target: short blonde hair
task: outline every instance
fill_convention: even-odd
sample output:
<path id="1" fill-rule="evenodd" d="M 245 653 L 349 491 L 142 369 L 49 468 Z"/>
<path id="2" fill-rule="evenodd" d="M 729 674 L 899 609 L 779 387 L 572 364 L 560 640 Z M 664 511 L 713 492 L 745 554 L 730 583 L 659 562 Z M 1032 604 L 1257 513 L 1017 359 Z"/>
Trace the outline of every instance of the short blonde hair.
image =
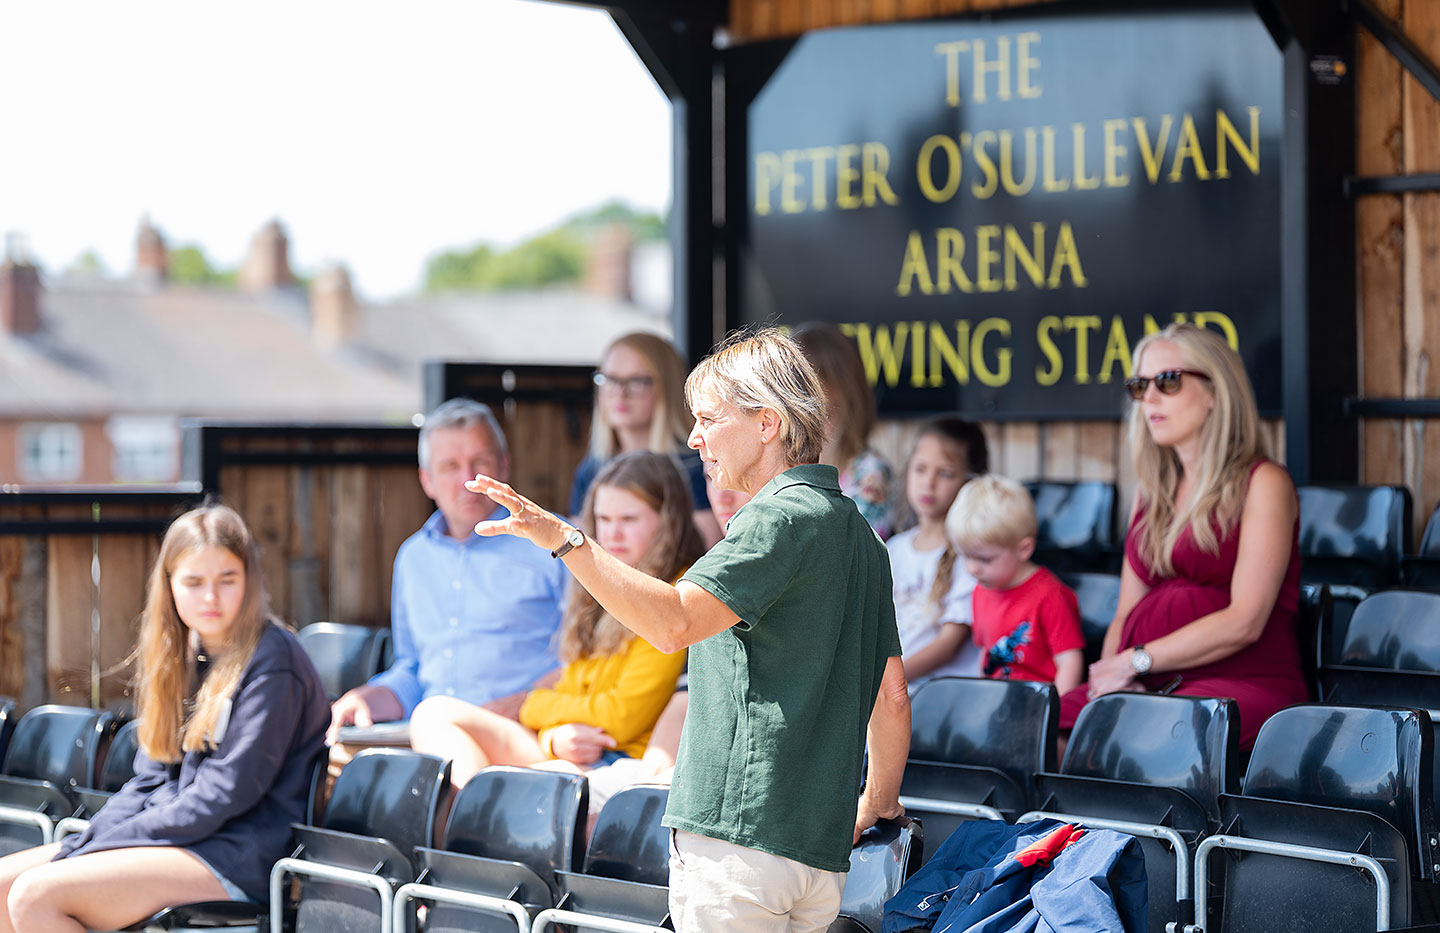
<path id="1" fill-rule="evenodd" d="M 1034 538 L 1039 528 L 1033 499 L 1026 488 L 1017 481 L 993 474 L 985 474 L 971 480 L 964 485 L 947 514 L 946 525 L 947 534 L 961 552 L 976 545 L 1015 548 L 1026 538 Z"/>
<path id="2" fill-rule="evenodd" d="M 780 419 L 779 439 L 783 442 L 786 461 L 791 465 L 818 463 L 826 438 L 826 404 L 824 392 L 815 370 L 794 340 L 772 326 L 749 331 L 737 331 L 728 336 L 691 372 L 685 383 L 685 399 L 693 411 L 698 395 L 711 395 L 751 415 L 768 408 L 776 411 Z"/>

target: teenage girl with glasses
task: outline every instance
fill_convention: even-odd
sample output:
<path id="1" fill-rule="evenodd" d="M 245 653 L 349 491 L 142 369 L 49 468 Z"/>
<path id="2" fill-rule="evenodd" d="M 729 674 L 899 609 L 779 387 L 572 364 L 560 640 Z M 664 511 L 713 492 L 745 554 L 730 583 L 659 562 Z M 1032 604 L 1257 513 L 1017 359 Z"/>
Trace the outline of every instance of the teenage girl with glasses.
<path id="1" fill-rule="evenodd" d="M 1239 357 L 1218 334 L 1187 324 L 1175 324 L 1142 340 L 1134 351 L 1134 377 L 1125 383 L 1132 400 L 1128 430 L 1139 486 L 1131 513 L 1118 607 L 1105 639 L 1101 659 L 1090 667 L 1089 682 L 1062 696 L 1061 727 L 1069 729 L 1087 698 L 1115 691 L 1167 689 L 1185 695 L 1235 697 L 1240 710 L 1242 747 L 1249 747 L 1264 720 L 1279 708 L 1308 699 L 1296 635 L 1299 570 L 1297 497 L 1287 470 L 1269 459 L 1251 387 Z"/>
<path id="2" fill-rule="evenodd" d="M 594 375 L 595 401 L 589 452 L 575 472 L 568 511 L 571 516 L 579 516 L 586 495 L 602 467 L 616 454 L 639 450 L 670 455 L 687 480 L 697 509 L 693 519 L 707 547 L 718 541 L 722 533 L 706 503 L 704 467 L 697 454 L 686 445 L 693 423 L 682 392 L 688 369 L 675 348 L 663 337 L 638 331 L 618 338 L 607 347 Z"/>

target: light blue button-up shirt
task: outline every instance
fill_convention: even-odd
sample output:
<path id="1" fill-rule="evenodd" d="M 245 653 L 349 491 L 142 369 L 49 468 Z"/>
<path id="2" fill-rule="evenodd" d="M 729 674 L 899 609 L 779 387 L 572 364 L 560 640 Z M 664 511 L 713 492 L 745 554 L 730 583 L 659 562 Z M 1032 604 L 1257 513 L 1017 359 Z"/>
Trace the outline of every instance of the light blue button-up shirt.
<path id="1" fill-rule="evenodd" d="M 536 679 L 557 667 L 552 641 L 558 627 L 569 573 L 561 562 L 527 540 L 508 535 L 484 537 L 472 534 L 462 542 L 448 536 L 444 517 L 438 510 L 400 547 L 394 563 L 391 616 L 395 661 L 392 667 L 371 679 L 370 684 L 390 688 L 402 704 L 406 718 L 422 698 L 445 694 L 478 704 L 528 689 Z M 503 519 L 509 513 L 499 506 L 489 519 Z"/>

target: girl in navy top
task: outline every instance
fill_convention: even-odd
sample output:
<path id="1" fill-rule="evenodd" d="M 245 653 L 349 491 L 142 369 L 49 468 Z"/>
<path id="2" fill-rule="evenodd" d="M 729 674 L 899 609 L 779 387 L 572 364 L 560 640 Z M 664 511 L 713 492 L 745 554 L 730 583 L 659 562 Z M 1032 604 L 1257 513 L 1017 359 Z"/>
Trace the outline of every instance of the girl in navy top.
<path id="1" fill-rule="evenodd" d="M 322 749 L 329 712 L 324 686 L 295 638 L 269 617 L 255 543 L 239 516 L 227 507 L 207 506 L 188 513 L 171 524 L 151 573 L 137 650 L 140 727 L 135 777 L 102 808 L 86 832 L 0 859 L 0 933 L 55 933 L 124 927 L 169 906 L 207 900 L 265 900 L 269 865 L 287 853 L 291 822 L 304 819 L 313 761 Z"/>

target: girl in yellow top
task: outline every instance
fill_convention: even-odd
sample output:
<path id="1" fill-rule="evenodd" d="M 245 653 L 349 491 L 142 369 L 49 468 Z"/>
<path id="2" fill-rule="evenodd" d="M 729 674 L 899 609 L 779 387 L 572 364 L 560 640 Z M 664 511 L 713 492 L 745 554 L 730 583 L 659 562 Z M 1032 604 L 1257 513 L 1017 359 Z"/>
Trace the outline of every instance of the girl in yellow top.
<path id="1" fill-rule="evenodd" d="M 482 768 L 496 763 L 583 772 L 625 756 L 639 757 L 684 668 L 685 651 L 665 655 L 618 623 L 581 586 L 573 585 L 558 638 L 558 655 L 564 666 L 554 685 L 532 690 L 521 708 L 518 722 L 478 706 L 450 697 L 430 697 L 417 706 L 410 719 L 411 743 L 415 750 L 452 758 L 452 781 L 460 787 Z M 690 517 L 694 507 L 687 485 L 670 456 L 637 450 L 614 458 L 603 468 L 586 497 L 581 516 L 581 527 L 593 542 L 627 564 L 666 581 L 675 581 L 703 551 L 703 543 Z"/>

